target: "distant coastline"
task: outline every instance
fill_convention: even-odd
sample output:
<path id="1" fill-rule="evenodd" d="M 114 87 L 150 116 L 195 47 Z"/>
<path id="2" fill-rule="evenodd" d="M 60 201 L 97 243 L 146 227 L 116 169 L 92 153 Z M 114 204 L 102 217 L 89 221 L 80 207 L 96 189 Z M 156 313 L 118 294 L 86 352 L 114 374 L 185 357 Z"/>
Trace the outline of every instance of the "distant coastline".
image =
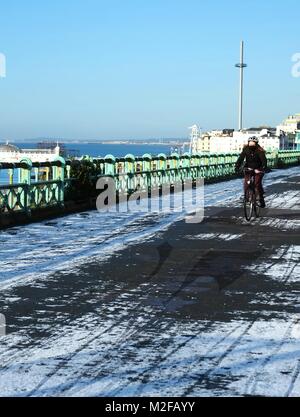
<path id="1" fill-rule="evenodd" d="M 9 140 L 9 143 L 36 143 L 44 141 L 48 141 L 69 144 L 80 144 L 103 145 L 129 145 L 142 146 L 172 146 L 185 143 L 190 140 L 187 138 L 175 138 L 153 139 L 140 139 L 118 140 L 85 140 L 75 139 L 53 138 L 34 138 L 32 139 L 25 139 Z"/>

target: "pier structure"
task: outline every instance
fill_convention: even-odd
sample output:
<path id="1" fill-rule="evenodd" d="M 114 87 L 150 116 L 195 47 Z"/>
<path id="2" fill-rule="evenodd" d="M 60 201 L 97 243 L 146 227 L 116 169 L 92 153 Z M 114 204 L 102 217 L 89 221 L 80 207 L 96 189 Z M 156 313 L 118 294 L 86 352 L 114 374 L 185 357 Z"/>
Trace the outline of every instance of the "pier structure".
<path id="1" fill-rule="evenodd" d="M 35 149 L 21 149 L 15 145 L 11 144 L 8 142 L 5 144 L 0 144 L 0 163 L 6 162 L 7 163 L 16 163 L 20 162 L 24 159 L 27 158 L 34 162 L 38 162 L 42 163 L 55 161 L 57 157 L 61 155 L 62 145 L 58 143 L 47 144 L 49 147 L 43 146 L 43 142 L 39 144 L 39 148 Z"/>

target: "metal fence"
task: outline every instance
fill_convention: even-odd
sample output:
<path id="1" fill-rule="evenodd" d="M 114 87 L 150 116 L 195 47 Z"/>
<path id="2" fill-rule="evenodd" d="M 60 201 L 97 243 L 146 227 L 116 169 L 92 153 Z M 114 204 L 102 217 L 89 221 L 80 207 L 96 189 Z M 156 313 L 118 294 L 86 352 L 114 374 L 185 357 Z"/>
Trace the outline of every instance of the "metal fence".
<path id="1" fill-rule="evenodd" d="M 117 193 L 130 193 L 137 190 L 149 190 L 155 188 L 161 187 L 166 184 L 170 184 L 188 181 L 195 181 L 200 178 L 207 180 L 224 180 L 232 177 L 235 173 L 235 167 L 239 154 L 235 153 L 228 154 L 197 154 L 195 155 L 185 154 L 181 156 L 174 154 L 167 156 L 163 154 L 153 157 L 147 154 L 142 157 L 135 157 L 129 154 L 123 158 L 116 158 L 111 154 L 102 159 L 94 159 L 87 156 L 83 158 L 93 163 L 97 172 L 98 178 L 110 176 L 115 179 Z M 268 164 L 270 168 L 280 168 L 297 164 L 300 164 L 300 151 L 278 151 L 280 152 L 267 153 Z"/>
<path id="2" fill-rule="evenodd" d="M 66 163 L 63 158 L 59 157 L 53 162 L 37 163 L 33 163 L 27 158 L 18 163 L 13 164 L 9 163 L 0 163 L 1 182 L 0 187 L 0 211 L 3 213 L 17 211 L 22 211 L 29 214 L 32 209 L 61 205 L 65 204 L 64 203 L 65 175 L 65 167 Z"/>
<path id="3" fill-rule="evenodd" d="M 199 154 L 195 155 L 185 154 L 181 156 L 177 154 L 152 156 L 148 154 L 138 157 L 127 155 L 123 158 L 116 158 L 112 155 L 108 155 L 104 158 L 96 159 L 86 156 L 76 161 L 79 165 L 87 162 L 93 166 L 95 175 L 94 180 L 105 177 L 114 178 L 117 193 L 129 193 L 138 190 L 148 191 L 167 185 L 189 181 L 195 181 L 200 178 L 208 180 L 221 180 L 230 178 L 234 175 L 236 162 L 239 155 L 235 153 L 230 154 Z M 62 157 L 58 157 L 54 162 L 40 163 L 33 163 L 27 158 L 16 164 L 0 163 L 0 178 L 6 178 L 6 184 L 0 184 L 0 212 L 7 212 L 22 211 L 28 213 L 33 209 L 55 206 L 63 206 L 65 198 L 65 190 L 70 183 L 71 161 L 65 161 Z M 270 168 L 281 168 L 292 165 L 300 164 L 300 151 L 281 151 L 266 154 Z"/>

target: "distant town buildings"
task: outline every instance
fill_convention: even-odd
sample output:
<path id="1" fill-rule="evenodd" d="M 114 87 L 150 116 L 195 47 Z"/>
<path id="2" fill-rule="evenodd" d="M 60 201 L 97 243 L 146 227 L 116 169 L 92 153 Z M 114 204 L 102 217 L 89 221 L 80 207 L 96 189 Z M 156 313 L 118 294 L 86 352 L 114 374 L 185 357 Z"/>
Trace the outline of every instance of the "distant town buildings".
<path id="1" fill-rule="evenodd" d="M 278 137 L 281 133 L 290 134 L 295 134 L 296 131 L 300 131 L 300 113 L 292 116 L 290 116 L 286 119 L 278 126 L 277 127 L 277 133 Z"/>
<path id="2" fill-rule="evenodd" d="M 293 115 L 284 120 L 281 125 L 277 126 L 277 135 L 281 137 L 283 142 L 282 149 L 299 149 L 298 134 L 300 131 L 300 113 Z"/>
<path id="3" fill-rule="evenodd" d="M 237 131 L 226 129 L 225 130 L 215 131 L 211 131 L 199 136 L 197 141 L 194 140 L 192 149 L 193 153 L 200 153 L 204 152 L 217 153 L 222 153 L 241 152 L 244 147 L 248 142 L 248 139 L 253 136 L 257 136 L 260 140 L 261 146 L 268 151 L 280 150 L 281 138 L 276 135 L 276 131 L 273 129 L 253 129 Z"/>
<path id="4" fill-rule="evenodd" d="M 267 127 L 244 129 L 240 131 L 236 131 L 233 129 L 213 130 L 202 134 L 199 128 L 195 125 L 191 128 L 191 149 L 192 153 L 201 153 L 205 152 L 214 153 L 222 153 L 241 152 L 244 146 L 248 143 L 248 139 L 252 136 L 256 136 L 259 138 L 261 146 L 267 151 L 300 149 L 300 113 L 285 119 L 281 125 L 277 126 L 277 128 Z"/>
<path id="5" fill-rule="evenodd" d="M 60 148 L 58 144 L 55 148 L 47 149 L 21 149 L 14 145 L 7 142 L 6 144 L 0 144 L 0 162 L 15 163 L 19 162 L 25 158 L 29 158 L 33 162 L 50 162 L 55 160 L 60 154 Z"/>

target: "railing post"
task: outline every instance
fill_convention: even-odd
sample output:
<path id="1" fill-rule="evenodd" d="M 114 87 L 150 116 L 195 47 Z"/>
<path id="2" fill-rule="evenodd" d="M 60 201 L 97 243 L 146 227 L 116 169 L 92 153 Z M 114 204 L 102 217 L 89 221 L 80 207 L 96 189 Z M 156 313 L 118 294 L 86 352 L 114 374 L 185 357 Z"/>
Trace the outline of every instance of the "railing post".
<path id="1" fill-rule="evenodd" d="M 10 186 L 11 185 L 13 184 L 14 170 L 14 169 L 12 168 L 8 170 L 9 182 Z M 14 206 L 14 195 L 11 191 L 10 193 L 9 199 L 8 203 L 10 208 L 13 208 Z"/>
<path id="2" fill-rule="evenodd" d="M 112 155 L 107 155 L 104 159 L 105 171 L 105 175 L 112 176 L 114 176 L 116 172 L 116 158 Z"/>
<path id="3" fill-rule="evenodd" d="M 39 201 L 38 202 L 39 196 L 39 191 L 37 186 L 35 184 L 34 188 L 35 186 L 34 199 L 35 199 L 34 204 L 36 206 L 38 205 Z M 39 168 L 37 167 L 35 168 L 34 169 L 35 178 L 35 182 L 36 184 L 39 180 Z"/>
<path id="4" fill-rule="evenodd" d="M 120 181 L 116 179 L 116 175 L 118 172 L 117 167 L 117 163 L 116 158 L 112 155 L 107 155 L 104 159 L 104 175 L 107 176 L 113 177 L 115 182 L 115 186 L 116 192 L 120 192 L 120 190 L 122 187 L 122 185 Z"/>
<path id="5" fill-rule="evenodd" d="M 151 192 L 151 166 L 152 156 L 149 154 L 145 154 L 144 153 L 142 162 L 143 166 L 142 168 L 145 173 L 144 175 L 146 176 L 146 186 L 148 193 Z"/>
<path id="6" fill-rule="evenodd" d="M 165 154 L 162 153 L 158 155 L 159 171 L 159 187 L 162 187 L 166 182 L 166 160 L 167 158 Z"/>
<path id="7" fill-rule="evenodd" d="M 185 153 L 181 158 L 182 164 L 182 173 L 181 177 L 183 184 L 185 180 L 185 179 L 189 179 L 191 174 L 191 156 L 189 153 Z"/>
<path id="8" fill-rule="evenodd" d="M 172 153 L 170 159 L 170 166 L 172 175 L 171 176 L 173 184 L 175 185 L 175 183 L 179 181 L 179 161 L 180 157 L 178 153 Z"/>
<path id="9" fill-rule="evenodd" d="M 71 176 L 71 165 L 69 162 L 66 167 L 67 177 L 68 180 L 70 180 Z"/>
<path id="10" fill-rule="evenodd" d="M 125 156 L 125 170 L 127 177 L 127 192 L 130 193 L 133 191 L 135 191 L 134 183 L 135 165 L 135 158 L 133 155 L 129 154 Z"/>
<path id="11" fill-rule="evenodd" d="M 32 162 L 29 158 L 25 158 L 20 161 L 21 166 L 19 170 L 19 183 L 23 184 L 21 193 L 20 194 L 19 199 L 21 206 L 22 209 L 28 214 L 30 214 L 31 210 L 31 201 L 30 197 L 31 191 L 31 176 Z"/>
<path id="12" fill-rule="evenodd" d="M 57 182 L 57 186 L 55 190 L 55 196 L 56 200 L 60 206 L 64 206 L 64 199 L 65 177 L 65 168 L 66 162 L 64 158 L 60 156 L 53 161 L 52 170 L 53 180 Z"/>

